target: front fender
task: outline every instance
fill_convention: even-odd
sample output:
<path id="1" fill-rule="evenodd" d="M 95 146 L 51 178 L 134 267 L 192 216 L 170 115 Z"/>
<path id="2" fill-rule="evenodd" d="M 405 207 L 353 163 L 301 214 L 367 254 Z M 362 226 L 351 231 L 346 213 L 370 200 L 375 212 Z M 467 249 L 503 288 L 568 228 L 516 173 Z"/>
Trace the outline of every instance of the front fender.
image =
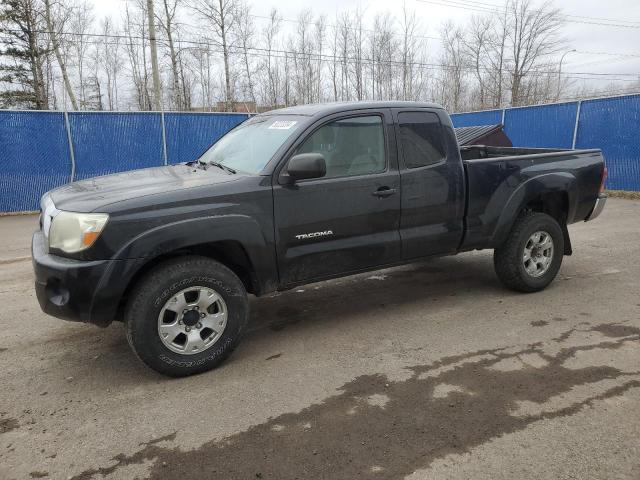
<path id="1" fill-rule="evenodd" d="M 179 249 L 205 243 L 227 240 L 239 241 L 245 248 L 250 257 L 259 257 L 262 250 L 267 248 L 268 241 L 257 221 L 249 216 L 234 214 L 212 216 L 186 219 L 159 226 L 144 232 L 128 241 L 115 255 L 114 259 L 124 259 L 156 257 Z"/>
<path id="2" fill-rule="evenodd" d="M 119 302 L 131 280 L 142 267 L 155 258 L 185 248 L 221 241 L 236 241 L 242 245 L 252 265 L 259 293 L 274 291 L 277 287 L 277 269 L 272 238 L 267 237 L 256 220 L 246 215 L 229 214 L 186 219 L 159 226 L 144 232 L 128 241 L 114 256 L 110 266 L 102 277 L 98 286 L 91 310 L 98 324 L 107 324 L 116 315 Z"/>
<path id="3" fill-rule="evenodd" d="M 554 172 L 541 175 L 528 179 L 515 189 L 505 203 L 499 216 L 490 239 L 490 247 L 495 248 L 505 241 L 513 225 L 523 208 L 530 202 L 543 195 L 556 192 L 566 193 L 568 197 L 568 206 L 567 219 L 570 220 L 574 218 L 577 205 L 578 192 L 577 180 L 575 176 L 568 172 Z"/>

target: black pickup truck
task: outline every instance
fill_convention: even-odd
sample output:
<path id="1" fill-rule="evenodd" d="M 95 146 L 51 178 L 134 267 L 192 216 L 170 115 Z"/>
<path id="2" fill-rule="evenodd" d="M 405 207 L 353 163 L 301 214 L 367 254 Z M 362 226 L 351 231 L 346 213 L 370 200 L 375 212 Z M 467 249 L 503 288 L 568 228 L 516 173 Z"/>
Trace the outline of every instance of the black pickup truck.
<path id="1" fill-rule="evenodd" d="M 129 343 L 141 360 L 164 375 L 179 376 L 205 371 L 221 363 L 237 345 L 249 316 L 247 292 L 258 296 L 308 283 L 474 249 L 493 249 L 496 274 L 507 287 L 527 293 L 544 289 L 555 277 L 563 260 L 572 250 L 566 225 L 598 217 L 606 200 L 603 190 L 606 170 L 600 150 L 551 150 L 474 146 L 459 148 L 449 115 L 438 105 L 409 102 L 362 102 L 303 106 L 281 109 L 252 117 L 214 143 L 196 162 L 146 169 L 78 181 L 46 193 L 41 200 L 41 228 L 33 236 L 32 251 L 37 296 L 43 311 L 56 317 L 107 326 L 114 320 L 124 320 Z"/>

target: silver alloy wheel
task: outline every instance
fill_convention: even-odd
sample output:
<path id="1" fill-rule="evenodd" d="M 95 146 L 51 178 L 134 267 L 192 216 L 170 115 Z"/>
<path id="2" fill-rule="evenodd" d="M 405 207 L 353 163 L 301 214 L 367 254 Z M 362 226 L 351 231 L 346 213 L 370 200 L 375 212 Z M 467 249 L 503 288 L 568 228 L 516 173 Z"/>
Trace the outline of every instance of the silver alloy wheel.
<path id="1" fill-rule="evenodd" d="M 201 286 L 193 286 L 180 291 L 170 298 L 161 309 L 158 319 L 158 334 L 164 345 L 172 351 L 181 354 L 190 355 L 199 353 L 213 346 L 219 339 L 226 328 L 228 311 L 223 298 L 212 288 Z"/>
<path id="2" fill-rule="evenodd" d="M 526 272 L 533 277 L 539 277 L 545 274 L 548 270 L 552 262 L 554 253 L 554 244 L 551 235 L 545 231 L 537 231 L 530 236 L 525 245 L 523 256 L 523 264 Z"/>

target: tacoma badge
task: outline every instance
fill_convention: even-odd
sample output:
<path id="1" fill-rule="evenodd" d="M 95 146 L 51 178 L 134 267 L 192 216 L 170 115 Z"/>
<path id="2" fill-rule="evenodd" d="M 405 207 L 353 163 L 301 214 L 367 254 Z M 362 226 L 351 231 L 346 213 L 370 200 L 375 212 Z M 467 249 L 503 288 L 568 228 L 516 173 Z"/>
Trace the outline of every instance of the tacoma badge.
<path id="1" fill-rule="evenodd" d="M 309 233 L 296 235 L 295 237 L 300 240 L 318 237 L 328 236 L 333 235 L 333 233 L 330 229 L 326 231 L 315 232 Z"/>

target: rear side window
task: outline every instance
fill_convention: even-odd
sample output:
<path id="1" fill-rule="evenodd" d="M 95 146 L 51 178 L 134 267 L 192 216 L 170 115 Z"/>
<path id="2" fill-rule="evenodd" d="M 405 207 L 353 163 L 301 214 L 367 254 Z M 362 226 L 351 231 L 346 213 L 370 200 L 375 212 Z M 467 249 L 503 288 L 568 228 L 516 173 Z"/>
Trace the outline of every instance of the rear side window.
<path id="1" fill-rule="evenodd" d="M 408 168 L 415 168 L 429 165 L 437 163 L 445 158 L 445 151 L 442 128 L 438 117 L 435 113 L 427 112 L 401 112 L 398 116 L 402 148 L 405 166 Z"/>

